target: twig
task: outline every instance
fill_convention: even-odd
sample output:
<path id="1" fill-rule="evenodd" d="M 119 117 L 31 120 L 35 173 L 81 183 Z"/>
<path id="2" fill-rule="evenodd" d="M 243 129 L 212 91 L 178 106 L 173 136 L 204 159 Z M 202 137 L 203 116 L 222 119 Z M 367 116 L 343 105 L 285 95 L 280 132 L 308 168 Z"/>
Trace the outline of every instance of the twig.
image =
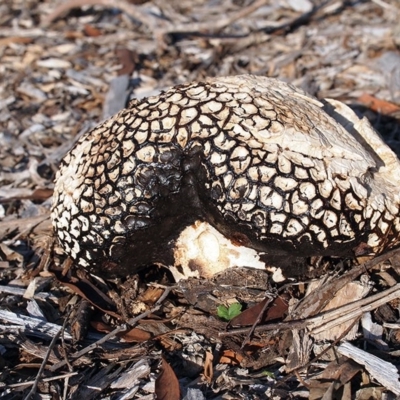
<path id="1" fill-rule="evenodd" d="M 282 322 L 273 323 L 265 325 L 261 325 L 255 328 L 253 332 L 266 331 L 276 330 L 293 329 L 303 329 L 307 327 L 311 318 L 304 320 L 297 320 Z M 220 337 L 230 336 L 240 334 L 244 334 L 248 333 L 249 329 L 248 327 L 244 328 L 237 328 L 224 332 L 219 332 L 218 335 Z"/>
<path id="2" fill-rule="evenodd" d="M 62 326 L 54 336 L 49 346 L 38 372 L 31 389 L 29 393 L 27 395 L 24 400 L 29 400 L 36 392 L 37 387 L 40 379 L 45 368 L 48 360 L 50 356 L 52 350 L 61 334 L 64 330 L 67 322 L 67 318 L 65 318 L 63 326 Z"/>
<path id="3" fill-rule="evenodd" d="M 400 297 L 400 284 L 398 284 L 384 291 L 363 299 L 351 303 L 328 312 L 312 318 L 313 322 L 312 326 L 308 328 L 312 330 L 312 333 L 317 334 L 324 330 L 332 329 L 333 327 L 358 317 L 362 315 L 363 313 L 371 311 L 387 303 Z"/>
<path id="4" fill-rule="evenodd" d="M 68 376 L 67 376 L 63 379 L 65 379 L 63 391 L 63 395 L 62 399 L 64 400 L 67 399 L 69 384 L 70 377 Z"/>
<path id="5" fill-rule="evenodd" d="M 114 338 L 118 334 L 122 332 L 126 331 L 131 327 L 135 326 L 138 322 L 161 308 L 162 303 L 169 294 L 174 287 L 167 287 L 162 295 L 158 300 L 154 306 L 150 309 L 144 312 L 138 316 L 131 319 L 127 321 L 127 323 L 121 325 L 97 341 L 93 343 L 85 348 L 71 355 L 69 358 L 76 359 L 100 346 L 108 340 Z M 68 363 L 64 360 L 48 368 L 53 372 L 67 364 Z"/>
<path id="6" fill-rule="evenodd" d="M 259 313 L 256 319 L 245 338 L 241 346 L 241 349 L 243 349 L 245 345 L 249 342 L 251 337 L 254 332 L 254 331 L 258 324 L 261 320 L 267 307 L 271 303 L 274 298 L 274 297 L 268 294 L 267 295 L 268 299 L 265 303 L 262 309 Z"/>
<path id="7" fill-rule="evenodd" d="M 68 373 L 51 377 L 42 379 L 42 382 L 50 382 L 56 380 L 68 378 L 74 376 L 78 374 L 78 372 L 71 372 L 69 373 Z M 9 388 L 20 388 L 20 387 L 33 385 L 35 381 L 27 381 L 23 382 L 14 384 L 10 384 L 5 387 Z"/>

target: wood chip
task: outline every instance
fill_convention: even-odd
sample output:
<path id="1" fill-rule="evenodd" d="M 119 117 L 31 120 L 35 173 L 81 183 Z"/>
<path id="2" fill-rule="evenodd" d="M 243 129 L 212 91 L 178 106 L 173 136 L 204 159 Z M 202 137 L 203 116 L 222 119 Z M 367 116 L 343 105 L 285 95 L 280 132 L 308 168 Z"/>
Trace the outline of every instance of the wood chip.
<path id="1" fill-rule="evenodd" d="M 44 339 L 48 339 L 53 337 L 61 328 L 61 326 L 51 323 L 45 322 L 41 319 L 30 317 L 23 315 L 0 309 L 0 319 L 9 323 L 18 325 L 20 327 L 18 329 L 23 332 L 27 335 L 30 335 Z M 71 340 L 72 338 L 68 332 L 64 332 L 64 340 Z M 14 331 L 14 333 L 18 334 L 18 331 Z"/>
<path id="2" fill-rule="evenodd" d="M 397 368 L 392 363 L 385 361 L 354 346 L 347 342 L 345 342 L 338 347 L 338 352 L 343 355 L 353 360 L 359 364 L 363 365 L 370 374 L 375 379 L 387 389 L 391 391 L 396 395 L 400 395 L 400 383 L 399 381 L 400 377 Z"/>

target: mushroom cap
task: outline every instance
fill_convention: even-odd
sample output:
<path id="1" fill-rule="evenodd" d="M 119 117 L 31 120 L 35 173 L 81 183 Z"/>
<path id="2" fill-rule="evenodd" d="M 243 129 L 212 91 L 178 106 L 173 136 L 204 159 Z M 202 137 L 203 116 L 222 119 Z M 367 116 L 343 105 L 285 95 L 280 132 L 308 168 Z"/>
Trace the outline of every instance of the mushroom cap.
<path id="1" fill-rule="evenodd" d="M 207 223 L 234 245 L 252 249 L 260 254 L 262 260 L 287 266 L 291 259 L 319 255 L 349 256 L 363 252 L 375 254 L 398 245 L 400 228 L 398 187 L 400 182 L 400 163 L 367 121 L 359 119 L 350 108 L 335 100 L 319 101 L 301 90 L 279 80 L 258 76 L 245 75 L 233 77 L 216 78 L 174 87 L 156 96 L 134 101 L 126 108 L 81 137 L 62 162 L 56 178 L 52 216 L 55 232 L 64 250 L 82 267 L 124 276 L 153 263 L 195 269 L 196 262 L 178 260 L 176 247 L 184 230 L 201 222 Z"/>

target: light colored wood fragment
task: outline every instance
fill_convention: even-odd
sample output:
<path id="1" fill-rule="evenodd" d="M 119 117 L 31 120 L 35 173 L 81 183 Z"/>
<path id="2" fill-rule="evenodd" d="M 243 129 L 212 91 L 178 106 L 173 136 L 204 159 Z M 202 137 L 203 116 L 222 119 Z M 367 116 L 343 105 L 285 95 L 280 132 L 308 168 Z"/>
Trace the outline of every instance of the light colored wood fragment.
<path id="1" fill-rule="evenodd" d="M 27 316 L 0 309 L 0 319 L 8 323 L 20 326 L 15 333 L 21 331 L 28 335 L 35 336 L 44 339 L 51 339 L 61 328 L 61 326 L 53 323 L 45 322 L 41 319 L 29 317 Z M 64 333 L 64 340 L 71 340 L 72 336 L 66 331 Z"/>
<path id="2" fill-rule="evenodd" d="M 347 357 L 364 366 L 374 379 L 375 379 L 386 388 L 397 395 L 400 395 L 400 389 L 399 374 L 397 368 L 392 363 L 385 361 L 354 346 L 347 342 L 345 342 L 338 347 L 338 352 Z"/>

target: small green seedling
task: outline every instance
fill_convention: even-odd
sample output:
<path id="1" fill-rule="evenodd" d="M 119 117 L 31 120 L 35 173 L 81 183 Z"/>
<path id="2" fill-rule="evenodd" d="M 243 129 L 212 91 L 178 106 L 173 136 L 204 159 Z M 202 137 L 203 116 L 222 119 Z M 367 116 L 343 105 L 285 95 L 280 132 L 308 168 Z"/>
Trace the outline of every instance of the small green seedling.
<path id="1" fill-rule="evenodd" d="M 271 378 L 275 378 L 275 374 L 274 373 L 267 370 L 266 370 L 262 372 L 262 374 Z"/>
<path id="2" fill-rule="evenodd" d="M 218 317 L 227 321 L 230 321 L 241 313 L 242 305 L 239 303 L 234 303 L 227 307 L 223 305 L 218 306 L 217 311 L 217 313 Z"/>

